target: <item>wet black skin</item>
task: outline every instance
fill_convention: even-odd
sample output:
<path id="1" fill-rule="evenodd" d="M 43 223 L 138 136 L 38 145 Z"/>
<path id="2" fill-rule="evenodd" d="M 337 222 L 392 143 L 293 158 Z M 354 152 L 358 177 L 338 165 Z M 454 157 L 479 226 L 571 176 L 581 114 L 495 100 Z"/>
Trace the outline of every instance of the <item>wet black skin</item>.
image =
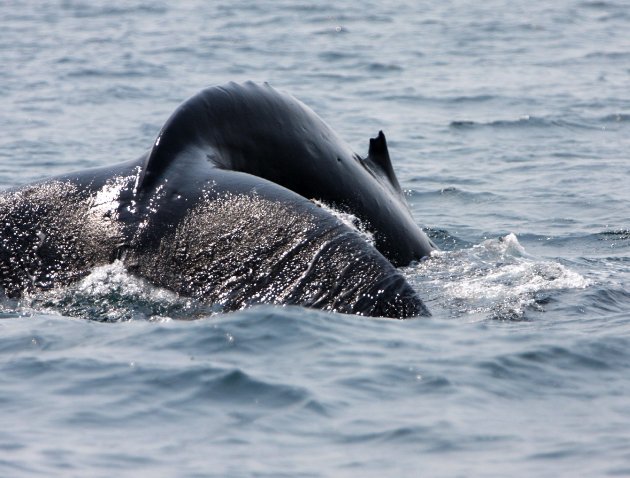
<path id="1" fill-rule="evenodd" d="M 73 173 L 0 193 L 0 287 L 6 296 L 19 297 L 21 293 L 64 285 L 84 277 L 93 267 L 121 259 L 129 271 L 155 284 L 230 310 L 262 303 L 299 305 L 346 313 L 402 318 L 429 314 L 425 306 L 396 268 L 429 255 L 435 247 L 414 222 L 393 171 L 383 133 L 370 141 L 369 155 L 364 159 L 355 154 L 314 112 L 294 98 L 265 85 L 232 83 L 204 90 L 181 105 L 163 127 L 152 149 L 135 161 Z M 352 214 L 373 234 L 374 245 L 362 233 L 341 220 L 320 204 Z"/>

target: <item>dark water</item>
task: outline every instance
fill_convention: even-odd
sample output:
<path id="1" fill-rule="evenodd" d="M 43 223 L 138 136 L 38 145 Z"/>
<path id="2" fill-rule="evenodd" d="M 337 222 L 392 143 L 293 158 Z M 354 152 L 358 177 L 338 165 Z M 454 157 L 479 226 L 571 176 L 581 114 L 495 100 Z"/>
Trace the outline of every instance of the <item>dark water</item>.
<path id="1" fill-rule="evenodd" d="M 78 285 L 0 305 L 0 476 L 630 476 L 630 163 L 630 4 L 621 1 L 491 2 L 262 2 L 9 2 L 0 5 L 0 186 L 9 187 L 54 174 L 136 158 L 151 145 L 161 125 L 179 103 L 205 86 L 232 80 L 268 81 L 308 103 L 361 154 L 380 128 L 387 134 L 393 163 L 416 218 L 443 250 L 434 257 L 404 270 L 434 314 L 431 319 L 404 322 L 328 314 L 305 309 L 260 307 L 225 316 L 133 278 L 117 264 L 97 269 Z"/>

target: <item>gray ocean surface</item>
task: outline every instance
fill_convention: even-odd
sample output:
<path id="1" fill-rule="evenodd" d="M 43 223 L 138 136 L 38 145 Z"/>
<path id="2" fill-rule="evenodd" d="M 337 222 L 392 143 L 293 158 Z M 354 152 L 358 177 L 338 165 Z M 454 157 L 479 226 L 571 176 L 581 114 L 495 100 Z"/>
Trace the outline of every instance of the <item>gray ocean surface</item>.
<path id="1" fill-rule="evenodd" d="M 360 154 L 367 153 L 368 139 L 382 129 L 388 137 L 392 161 L 416 219 L 443 251 L 403 270 L 433 313 L 432 318 L 404 321 L 364 318 L 289 307 L 263 306 L 223 315 L 140 281 L 117 264 L 98 268 L 72 287 L 0 303 L 0 476 L 360 477 L 405 476 L 455 477 L 630 476 L 630 3 L 626 0 L 367 2 L 231 1 L 4 1 L 0 3 L 0 188 L 5 188 L 68 171 L 134 159 L 150 147 L 162 124 L 181 102 L 206 86 L 232 81 L 266 81 L 306 102 Z"/>

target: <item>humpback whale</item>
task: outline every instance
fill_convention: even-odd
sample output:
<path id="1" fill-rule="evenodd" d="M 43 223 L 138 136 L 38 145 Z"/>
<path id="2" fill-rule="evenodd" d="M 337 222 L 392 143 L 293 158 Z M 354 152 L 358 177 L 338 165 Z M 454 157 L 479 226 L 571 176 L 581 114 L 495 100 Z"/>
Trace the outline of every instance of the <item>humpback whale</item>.
<path id="1" fill-rule="evenodd" d="M 161 129 L 151 149 L 135 160 L 58 176 L 0 192 L 0 296 L 19 297 L 25 293 L 67 285 L 87 275 L 96 266 L 121 260 L 127 270 L 151 283 L 230 311 L 257 304 L 299 305 L 344 313 L 400 318 L 428 315 L 427 307 L 396 268 L 428 256 L 436 247 L 413 219 L 393 169 L 383 132 L 370 140 L 367 158 L 357 155 L 306 104 L 268 85 L 249 82 L 207 88 L 180 105 Z M 339 213 L 349 214 L 361 228 L 343 220 Z"/>

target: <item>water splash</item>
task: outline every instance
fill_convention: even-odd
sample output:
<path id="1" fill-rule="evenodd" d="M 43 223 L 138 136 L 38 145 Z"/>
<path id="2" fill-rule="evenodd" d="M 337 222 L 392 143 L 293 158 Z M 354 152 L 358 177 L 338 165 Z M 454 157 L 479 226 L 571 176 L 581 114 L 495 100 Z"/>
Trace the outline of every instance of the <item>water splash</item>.
<path id="1" fill-rule="evenodd" d="M 116 322 L 134 320 L 167 321 L 173 319 L 192 319 L 215 314 L 219 311 L 191 299 L 180 296 L 171 291 L 153 286 L 147 281 L 131 275 L 120 260 L 114 263 L 94 268 L 90 274 L 75 284 L 46 291 L 27 295 L 17 303 L 16 309 L 22 315 L 35 312 L 48 312 L 105 322 Z"/>
<path id="2" fill-rule="evenodd" d="M 467 249 L 435 252 L 430 259 L 404 269 L 412 285 L 419 290 L 430 305 L 436 303 L 448 310 L 455 316 L 469 316 L 475 319 L 524 320 L 528 310 L 543 310 L 544 304 L 550 301 L 553 292 L 565 289 L 586 288 L 590 284 L 589 280 L 557 262 L 539 259 L 527 253 L 513 233 L 496 239 L 491 239 Z"/>

